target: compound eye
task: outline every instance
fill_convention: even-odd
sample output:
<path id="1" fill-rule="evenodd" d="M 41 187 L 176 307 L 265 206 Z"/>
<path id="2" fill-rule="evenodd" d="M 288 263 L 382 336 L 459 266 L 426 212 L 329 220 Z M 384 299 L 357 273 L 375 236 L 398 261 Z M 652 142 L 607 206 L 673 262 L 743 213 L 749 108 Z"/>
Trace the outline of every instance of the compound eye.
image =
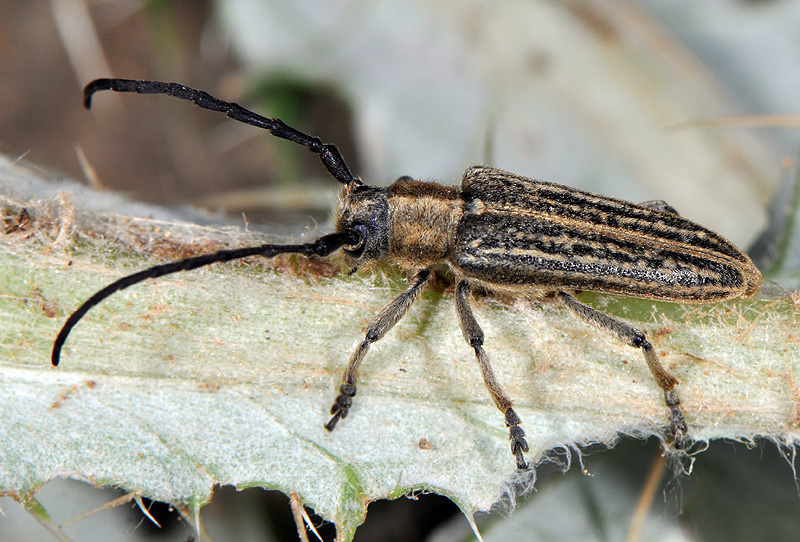
<path id="1" fill-rule="evenodd" d="M 366 226 L 362 224 L 353 224 L 348 231 L 349 235 L 346 243 L 342 249 L 355 258 L 360 257 L 364 250 L 366 243 L 366 239 L 368 234 L 368 230 Z"/>

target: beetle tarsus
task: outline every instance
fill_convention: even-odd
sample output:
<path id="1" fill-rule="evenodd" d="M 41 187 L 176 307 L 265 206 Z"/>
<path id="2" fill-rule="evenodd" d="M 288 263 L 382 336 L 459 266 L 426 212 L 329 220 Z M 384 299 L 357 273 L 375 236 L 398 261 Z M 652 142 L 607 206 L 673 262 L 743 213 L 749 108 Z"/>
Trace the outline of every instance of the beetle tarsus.
<path id="1" fill-rule="evenodd" d="M 673 439 L 673 445 L 676 450 L 685 450 L 691 446 L 692 440 L 688 434 L 688 428 L 680 405 L 680 401 L 675 390 L 669 390 L 665 392 L 665 401 L 670 410 L 669 418 L 670 422 L 669 428 Z"/>
<path id="2" fill-rule="evenodd" d="M 332 431 L 340 419 L 345 419 L 353 402 L 353 398 L 356 394 L 356 386 L 351 384 L 342 384 L 340 388 L 340 392 L 331 408 L 330 413 L 334 416 L 325 424 L 325 428 L 329 431 Z"/>
<path id="3" fill-rule="evenodd" d="M 506 424 L 509 429 L 509 438 L 511 442 L 511 450 L 516 458 L 516 465 L 519 470 L 524 470 L 529 468 L 528 463 L 524 460 L 523 452 L 529 452 L 529 447 L 525 437 L 525 432 L 519 425 L 521 421 L 513 408 L 508 408 L 505 414 Z"/>

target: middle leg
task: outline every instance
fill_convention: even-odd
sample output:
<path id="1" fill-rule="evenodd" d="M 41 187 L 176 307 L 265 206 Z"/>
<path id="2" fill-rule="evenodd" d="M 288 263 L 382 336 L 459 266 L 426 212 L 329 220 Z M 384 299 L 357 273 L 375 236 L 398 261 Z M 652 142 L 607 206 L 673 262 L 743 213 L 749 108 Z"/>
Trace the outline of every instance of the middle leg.
<path id="1" fill-rule="evenodd" d="M 500 411 L 504 413 L 506 425 L 509 429 L 509 438 L 511 442 L 511 449 L 516 458 L 517 468 L 522 470 L 528 468 L 528 463 L 524 460 L 523 453 L 529 450 L 524 431 L 519 425 L 522 422 L 512 407 L 512 402 L 497 381 L 486 354 L 483 348 L 484 336 L 482 329 L 476 320 L 469 304 L 469 296 L 471 292 L 471 284 L 465 280 L 457 282 L 455 301 L 458 318 L 466 342 L 474 349 L 485 384 L 490 393 L 495 404 Z"/>

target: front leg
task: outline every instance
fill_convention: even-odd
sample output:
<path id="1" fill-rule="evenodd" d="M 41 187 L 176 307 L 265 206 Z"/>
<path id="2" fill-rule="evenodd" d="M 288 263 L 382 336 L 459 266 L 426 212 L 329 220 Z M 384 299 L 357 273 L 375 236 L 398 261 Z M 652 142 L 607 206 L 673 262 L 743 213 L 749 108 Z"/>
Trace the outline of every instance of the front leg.
<path id="1" fill-rule="evenodd" d="M 574 296 L 564 292 L 558 292 L 555 297 L 572 312 L 584 321 L 605 332 L 614 336 L 625 344 L 642 349 L 647 365 L 659 386 L 664 391 L 665 401 L 670 410 L 670 431 L 673 436 L 676 449 L 686 449 L 692 441 L 687 434 L 687 426 L 680 405 L 680 401 L 673 387 L 679 382 L 664 367 L 657 358 L 656 354 L 652 346 L 643 333 L 626 323 L 603 313 L 576 300 Z"/>
<path id="2" fill-rule="evenodd" d="M 325 424 L 325 428 L 332 432 L 339 420 L 346 417 L 351 406 L 353 398 L 356 394 L 356 386 L 359 365 L 365 356 L 371 344 L 379 340 L 403 317 L 430 279 L 431 271 L 426 269 L 418 272 L 414 278 L 412 284 L 379 313 L 370 323 L 367 328 L 364 339 L 350 358 L 343 376 L 340 392 L 331 409 L 332 418 Z"/>
<path id="3" fill-rule="evenodd" d="M 482 329 L 476 320 L 469 304 L 469 296 L 471 292 L 471 284 L 467 281 L 459 281 L 456 286 L 456 292 L 455 303 L 461 329 L 467 343 L 474 349 L 485 384 L 494 402 L 499 410 L 504 413 L 506 425 L 509 429 L 509 437 L 511 441 L 511 449 L 516 458 L 517 468 L 522 470 L 529 467 L 524 459 L 523 452 L 528 452 L 529 448 L 524 436 L 524 430 L 518 425 L 522 422 L 512 407 L 512 402 L 505 393 L 497 381 L 487 356 L 483 348 L 484 336 Z"/>

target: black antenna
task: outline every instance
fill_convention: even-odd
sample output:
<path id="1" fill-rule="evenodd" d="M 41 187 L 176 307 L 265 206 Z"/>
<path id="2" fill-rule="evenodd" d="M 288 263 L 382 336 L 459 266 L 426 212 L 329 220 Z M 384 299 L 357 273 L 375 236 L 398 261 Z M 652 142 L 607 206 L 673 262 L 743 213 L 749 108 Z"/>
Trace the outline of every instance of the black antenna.
<path id="1" fill-rule="evenodd" d="M 54 343 L 51 359 L 52 365 L 57 366 L 60 360 L 60 352 L 71 330 L 90 309 L 114 293 L 145 280 L 183 271 L 187 271 L 218 262 L 224 262 L 256 255 L 260 255 L 269 258 L 286 253 L 296 253 L 308 256 L 327 256 L 343 246 L 356 246 L 363 242 L 362 236 L 356 230 L 349 230 L 345 232 L 338 232 L 326 235 L 310 243 L 281 245 L 266 244 L 254 247 L 224 250 L 213 253 L 155 266 L 122 278 L 104 288 L 93 295 L 69 317 L 59 333 Z"/>
<path id="2" fill-rule="evenodd" d="M 133 92 L 143 94 L 164 94 L 190 101 L 201 108 L 225 113 L 229 117 L 240 122 L 267 130 L 273 135 L 304 146 L 314 153 L 318 154 L 323 164 L 333 177 L 346 186 L 356 186 L 364 184 L 353 176 L 336 146 L 332 144 L 325 144 L 319 138 L 308 135 L 293 128 L 276 118 L 268 118 L 257 114 L 234 103 L 227 102 L 214 97 L 207 93 L 175 83 L 168 83 L 153 81 L 101 78 L 91 82 L 84 88 L 84 106 L 90 110 L 93 93 L 103 90 L 112 90 L 118 92 Z"/>

